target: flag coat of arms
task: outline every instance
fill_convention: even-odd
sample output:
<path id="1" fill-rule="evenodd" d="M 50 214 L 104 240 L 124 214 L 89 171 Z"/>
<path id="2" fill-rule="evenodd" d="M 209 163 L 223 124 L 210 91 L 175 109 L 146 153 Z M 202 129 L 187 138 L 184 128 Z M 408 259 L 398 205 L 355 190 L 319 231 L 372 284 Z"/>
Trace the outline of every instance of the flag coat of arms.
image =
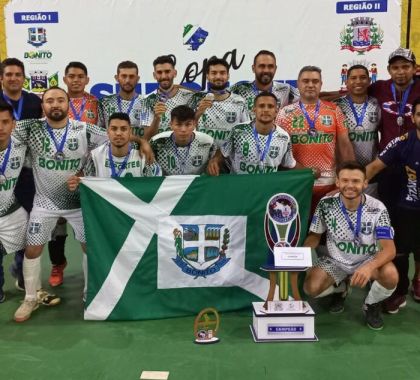
<path id="1" fill-rule="evenodd" d="M 296 201 L 299 211 L 298 222 L 289 228 L 295 245 L 303 242 L 306 231 L 313 180 L 311 170 L 297 170 L 293 171 L 256 175 L 222 175 L 218 177 L 200 176 L 179 176 L 147 178 L 84 178 L 80 189 L 87 242 L 88 264 L 88 289 L 85 318 L 91 320 L 135 320 L 181 316 L 195 314 L 205 307 L 214 307 L 220 311 L 238 310 L 250 306 L 252 302 L 266 298 L 269 287 L 268 278 L 259 268 L 267 262 L 269 247 L 266 236 L 268 202 L 278 194 L 285 194 Z"/>

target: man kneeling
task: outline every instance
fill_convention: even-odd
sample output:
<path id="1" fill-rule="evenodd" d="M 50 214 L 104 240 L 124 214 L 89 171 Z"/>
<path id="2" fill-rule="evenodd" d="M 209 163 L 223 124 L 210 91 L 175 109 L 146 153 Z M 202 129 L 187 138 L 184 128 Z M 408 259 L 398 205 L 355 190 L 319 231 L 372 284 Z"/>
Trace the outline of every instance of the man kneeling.
<path id="1" fill-rule="evenodd" d="M 383 328 L 383 322 L 381 314 L 381 302 L 392 294 L 398 282 L 398 272 L 391 261 L 395 255 L 395 246 L 393 240 L 393 231 L 388 213 L 384 205 L 378 200 L 363 193 L 367 186 L 366 172 L 365 167 L 356 162 L 344 162 L 337 170 L 336 184 L 339 190 L 336 195 L 323 197 L 317 207 L 310 226 L 310 232 L 304 243 L 306 247 L 316 248 L 319 244 L 322 234 L 326 232 L 328 253 L 324 256 L 320 256 L 315 266 L 308 271 L 304 286 L 305 293 L 313 297 L 322 297 L 333 293 L 333 301 L 330 311 L 336 313 L 344 311 L 344 300 L 348 292 L 348 286 L 354 286 L 364 288 L 369 281 L 374 281 L 363 305 L 367 325 L 374 330 L 379 330 Z"/>

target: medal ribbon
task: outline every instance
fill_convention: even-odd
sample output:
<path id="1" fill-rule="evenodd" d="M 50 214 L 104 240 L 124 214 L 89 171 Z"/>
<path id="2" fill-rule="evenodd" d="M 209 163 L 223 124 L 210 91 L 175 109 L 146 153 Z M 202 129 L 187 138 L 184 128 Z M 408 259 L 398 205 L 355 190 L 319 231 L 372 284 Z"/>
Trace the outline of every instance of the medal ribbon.
<path id="1" fill-rule="evenodd" d="M 68 121 L 65 128 L 65 132 L 60 142 L 61 143 L 58 143 L 54 136 L 53 129 L 47 122 L 47 130 L 55 146 L 57 153 L 63 153 L 64 147 L 67 137 L 69 122 L 70 121 Z"/>
<path id="2" fill-rule="evenodd" d="M 411 83 L 409 87 L 402 93 L 402 98 L 401 102 L 397 102 L 396 91 L 395 85 L 393 82 L 391 85 L 391 90 L 393 97 L 394 102 L 398 105 L 398 115 L 404 118 L 405 114 L 405 109 L 408 99 L 413 83 Z"/>
<path id="3" fill-rule="evenodd" d="M 86 97 L 83 97 L 82 104 L 79 112 L 77 112 L 72 100 L 70 98 L 70 102 L 69 103 L 75 120 L 80 121 L 82 116 L 83 116 L 83 112 L 84 112 L 87 101 Z"/>
<path id="4" fill-rule="evenodd" d="M 186 163 L 187 157 L 188 159 L 190 149 L 193 139 L 193 137 L 191 137 L 190 141 L 187 146 L 187 151 L 185 157 L 186 157 L 184 161 L 182 161 L 179 153 L 178 148 L 175 141 L 174 134 L 172 133 L 171 137 L 175 150 L 175 154 L 177 158 L 177 161 L 180 163 L 181 167 L 181 173 L 184 174 Z"/>
<path id="5" fill-rule="evenodd" d="M 15 120 L 19 121 L 21 117 L 23 106 L 23 98 L 22 94 L 18 101 L 18 105 L 17 110 L 15 108 L 10 98 L 3 92 L 3 96 L 7 103 L 13 108 L 13 112 Z"/>
<path id="6" fill-rule="evenodd" d="M 347 223 L 350 230 L 353 234 L 355 240 L 358 239 L 361 228 L 362 209 L 363 205 L 362 200 L 360 203 L 357 209 L 356 226 L 354 226 L 344 205 L 344 204 L 339 196 L 340 206 L 341 210 L 345 218 Z"/>
<path id="7" fill-rule="evenodd" d="M 129 144 L 129 147 L 128 152 L 123 161 L 117 173 L 116 168 L 116 166 L 114 161 L 113 158 L 111 150 L 111 146 L 112 145 L 108 144 L 108 156 L 110 164 L 111 172 L 111 176 L 112 178 L 116 178 L 120 177 L 120 176 L 125 169 L 132 149 L 131 144 Z"/>
<path id="8" fill-rule="evenodd" d="M 350 96 L 348 96 L 346 97 L 348 104 L 349 104 L 356 121 L 356 126 L 363 126 L 363 122 L 366 112 L 368 104 L 368 100 L 365 101 L 362 108 L 361 115 L 359 116 L 352 100 Z"/>
<path id="9" fill-rule="evenodd" d="M 135 93 L 133 98 L 130 101 L 130 103 L 128 109 L 126 113 L 127 113 L 129 116 L 134 104 L 134 103 L 137 98 L 138 94 Z M 122 99 L 120 95 L 117 95 L 117 103 L 119 112 L 123 112 L 122 109 Z"/>
<path id="10" fill-rule="evenodd" d="M 260 163 L 264 163 L 266 155 L 267 155 L 271 142 L 274 130 L 274 129 L 275 128 L 271 129 L 264 147 L 264 149 L 262 152 L 261 149 L 260 142 L 258 137 L 258 133 L 254 123 L 253 128 L 253 136 L 256 144 L 258 156 Z"/>
<path id="11" fill-rule="evenodd" d="M 311 119 L 306 109 L 304 104 L 300 101 L 299 102 L 299 106 L 304 115 L 306 120 L 309 125 L 309 129 L 312 130 L 316 130 L 315 126 L 317 119 L 319 115 L 320 107 L 321 102 L 318 100 L 316 105 L 314 117 L 315 118 Z"/>
<path id="12" fill-rule="evenodd" d="M 0 170 L 0 174 L 4 176 L 5 176 L 5 173 L 9 159 L 11 150 L 11 140 L 10 138 L 9 143 L 7 149 L 5 153 L 4 157 Z"/>

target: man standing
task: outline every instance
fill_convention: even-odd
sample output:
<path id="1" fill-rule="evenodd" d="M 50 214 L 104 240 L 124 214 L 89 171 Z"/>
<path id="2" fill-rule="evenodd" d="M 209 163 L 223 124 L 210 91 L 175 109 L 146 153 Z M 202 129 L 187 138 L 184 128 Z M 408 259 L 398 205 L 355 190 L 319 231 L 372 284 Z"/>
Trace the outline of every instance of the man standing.
<path id="1" fill-rule="evenodd" d="M 272 93 L 266 92 L 261 92 L 255 99 L 255 105 L 253 111 L 257 117 L 252 123 L 240 124 L 234 127 L 228 139 L 221 149 L 210 162 L 208 168 L 209 174 L 217 176 L 224 159 L 230 159 L 232 168 L 230 172 L 238 174 L 250 174 L 276 172 L 280 167 L 287 168 L 294 168 L 297 164 L 292 153 L 292 148 L 289 135 L 282 129 L 274 124 L 277 113 L 277 99 Z"/>
<path id="2" fill-rule="evenodd" d="M 255 78 L 253 82 L 237 83 L 230 88 L 232 92 L 241 96 L 245 99 L 252 118 L 255 116 L 252 113 L 255 97 L 262 91 L 273 93 L 277 99 L 277 104 L 279 109 L 298 100 L 299 98 L 299 93 L 296 88 L 286 83 L 279 83 L 273 81 L 277 68 L 275 55 L 270 51 L 260 50 L 254 58 L 252 69 L 255 75 Z"/>
<path id="3" fill-rule="evenodd" d="M 315 66 L 305 66 L 300 71 L 298 77 L 298 88 L 301 96 L 300 101 L 285 107 L 278 112 L 276 123 L 290 134 L 295 158 L 300 164 L 313 170 L 316 178 L 313 192 L 311 214 L 321 198 L 329 192 L 335 189 L 336 149 L 337 151 L 338 161 L 354 160 L 354 152 L 344 122 L 344 116 L 338 106 L 332 103 L 323 101 L 319 99 L 322 83 L 321 70 Z"/>
<path id="4" fill-rule="evenodd" d="M 144 102 L 142 96 L 136 93 L 136 86 L 140 78 L 138 74 L 138 66 L 134 62 L 128 61 L 124 61 L 118 64 L 115 79 L 120 86 L 118 94 L 115 94 L 103 97 L 99 102 L 99 121 L 98 125 L 106 130 L 108 126 L 108 122 L 110 115 L 116 112 L 126 112 L 130 117 L 131 125 L 134 136 L 143 136 L 148 141 L 153 134 L 150 128 L 145 128 L 147 113 L 144 107 Z"/>
<path id="5" fill-rule="evenodd" d="M 70 98 L 69 105 L 70 105 L 68 114 L 69 118 L 77 121 L 81 121 L 97 125 L 98 121 L 98 101 L 96 97 L 86 92 L 85 88 L 89 81 L 87 69 L 83 63 L 79 62 L 70 62 L 65 69 L 65 75 L 63 80 L 67 87 L 67 92 Z M 52 270 L 49 279 L 49 284 L 53 287 L 60 286 L 63 282 L 64 270 L 67 264 L 67 261 L 64 253 L 65 249 L 65 242 L 67 235 L 65 219 L 59 219 L 56 227 L 53 232 L 52 239 L 48 244 L 50 258 L 52 265 Z"/>
<path id="6" fill-rule="evenodd" d="M 71 193 L 67 188 L 67 178 L 76 173 L 82 168 L 86 160 L 86 152 L 107 140 L 106 133 L 96 126 L 69 119 L 68 115 L 69 107 L 69 99 L 67 94 L 62 88 L 54 87 L 49 89 L 43 94 L 42 106 L 46 119 L 20 121 L 14 130 L 14 136 L 22 142 L 28 145 L 32 159 L 36 188 L 34 206 L 30 214 L 27 233 L 27 244 L 23 266 L 26 296 L 24 302 L 17 310 L 14 317 L 15 321 L 22 322 L 30 318 L 33 311 L 39 307 L 36 297 L 36 288 L 40 281 L 41 268 L 40 257 L 44 246 L 49 240 L 59 218 L 64 218 L 72 225 L 76 239 L 82 243 L 83 252 L 85 242 L 82 216 L 80 208 L 79 193 Z M 84 270 L 86 267 L 86 258 L 84 257 Z"/>
<path id="7" fill-rule="evenodd" d="M 368 282 L 374 280 L 364 303 L 364 308 L 367 324 L 371 329 L 378 330 L 383 329 L 383 322 L 380 312 L 381 302 L 390 296 L 395 289 L 398 279 L 398 273 L 391 260 L 395 257 L 395 246 L 393 240 L 393 231 L 386 208 L 380 201 L 362 193 L 367 186 L 366 171 L 365 167 L 356 162 L 345 162 L 338 168 L 336 184 L 340 191 L 339 193 L 322 199 L 317 207 L 310 226 L 310 232 L 304 243 L 305 247 L 315 248 L 319 245 L 322 234 L 327 232 L 327 242 L 328 254 L 319 258 L 315 266 L 308 271 L 304 284 L 304 292 L 312 297 L 322 297 L 334 293 L 333 302 L 331 312 L 338 313 L 344 311 L 344 300 L 347 293 L 346 279 L 350 277 L 349 285 L 364 288 Z"/>
<path id="8" fill-rule="evenodd" d="M 349 131 L 349 137 L 353 147 L 356 160 L 363 165 L 366 166 L 376 158 L 378 150 L 378 126 L 381 114 L 379 105 L 376 99 L 368 95 L 368 89 L 370 82 L 368 69 L 362 65 L 355 65 L 348 68 L 346 86 L 349 93 L 334 102 L 339 106 L 345 117 L 345 122 Z M 377 198 L 377 183 L 370 183 L 365 192 L 368 194 Z"/>
<path id="9" fill-rule="evenodd" d="M 174 58 L 169 55 L 157 57 L 153 62 L 154 69 L 153 76 L 159 85 L 158 89 L 149 95 L 145 100 L 145 109 L 147 113 L 147 120 L 145 124 L 150 130 L 149 136 L 153 136 L 158 131 L 159 133 L 170 130 L 170 113 L 176 106 L 188 104 L 194 93 L 190 90 L 179 85 L 174 85 L 174 80 L 177 74 L 175 66 Z"/>
<path id="10" fill-rule="evenodd" d="M 164 176 L 173 175 L 201 174 L 205 172 L 208 162 L 214 155 L 217 148 L 212 137 L 203 133 L 195 131 L 196 126 L 195 113 L 189 106 L 182 105 L 174 108 L 171 113 L 171 125 L 172 131 L 163 132 L 154 136 L 150 142 L 156 158 L 157 163 L 160 165 Z"/>
<path id="11" fill-rule="evenodd" d="M 394 293 L 385 303 L 385 310 L 389 313 L 393 314 L 398 312 L 400 308 L 406 306 L 406 296 L 408 292 L 409 284 L 408 274 L 409 270 L 409 254 L 413 251 L 415 263 L 415 272 L 412 281 L 412 290 L 414 299 L 420 302 L 420 184 L 420 97 L 413 102 L 412 109 L 412 121 L 416 128 L 390 142 L 380 154 L 378 158 L 367 167 L 368 178 L 372 178 L 375 174 L 392 165 L 402 173 L 402 180 L 399 184 L 398 201 L 395 212 L 393 223 L 396 233 L 396 240 L 397 253 L 394 263 L 398 269 L 399 277 L 398 285 Z"/>
<path id="12" fill-rule="evenodd" d="M 25 79 L 25 71 L 24 64 L 19 60 L 15 58 L 7 58 L 0 64 L 0 77 L 2 88 L 0 92 L 0 98 L 13 107 L 14 118 L 16 121 L 30 119 L 39 119 L 42 115 L 41 100 L 37 95 L 24 91 L 23 86 Z M 29 160 L 22 169 L 17 183 L 15 189 L 16 196 L 19 202 L 28 213 L 31 211 L 35 192 L 35 188 L 33 175 Z M 10 268 L 11 273 L 16 279 L 16 287 L 21 290 L 24 290 L 24 285 L 22 269 L 22 265 L 24 254 L 24 250 L 15 253 L 15 261 Z"/>
<path id="13" fill-rule="evenodd" d="M 249 115 L 245 101 L 241 96 L 232 93 L 227 90 L 229 78 L 229 65 L 225 60 L 217 58 L 211 58 L 208 62 L 206 68 L 206 77 L 209 84 L 210 92 L 201 92 L 194 94 L 189 104 L 196 112 L 197 126 L 197 130 L 212 136 L 216 144 L 220 148 L 227 139 L 232 129 L 235 125 L 245 123 L 249 121 Z"/>

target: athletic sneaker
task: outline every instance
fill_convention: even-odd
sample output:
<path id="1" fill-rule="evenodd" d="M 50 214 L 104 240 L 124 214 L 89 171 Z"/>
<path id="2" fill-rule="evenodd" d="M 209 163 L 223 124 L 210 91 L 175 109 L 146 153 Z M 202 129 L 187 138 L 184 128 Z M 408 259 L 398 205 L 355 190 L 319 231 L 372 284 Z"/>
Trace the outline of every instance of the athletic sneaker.
<path id="1" fill-rule="evenodd" d="M 37 291 L 37 299 L 38 303 L 43 305 L 46 306 L 53 306 L 57 305 L 61 302 L 61 298 L 53 294 L 51 294 L 46 291 L 42 289 L 41 289 Z"/>
<path id="2" fill-rule="evenodd" d="M 400 308 L 405 307 L 406 305 L 406 296 L 404 295 L 400 295 L 394 294 L 396 295 L 392 295 L 387 299 L 383 302 L 383 307 L 384 311 L 391 314 L 395 314 L 399 312 Z"/>
<path id="3" fill-rule="evenodd" d="M 420 279 L 418 278 L 412 280 L 412 291 L 413 297 L 416 301 L 420 301 Z"/>
<path id="4" fill-rule="evenodd" d="M 16 311 L 14 315 L 14 320 L 17 322 L 23 322 L 27 320 L 31 317 L 32 312 L 38 308 L 39 304 L 37 300 L 24 300 L 20 306 Z"/>
<path id="5" fill-rule="evenodd" d="M 49 279 L 49 284 L 53 287 L 60 286 L 63 282 L 64 269 L 67 265 L 67 261 L 63 264 L 59 265 L 53 265 Z"/>
<path id="6" fill-rule="evenodd" d="M 381 303 L 375 303 L 373 304 L 364 304 L 363 308 L 365 313 L 365 319 L 368 326 L 370 328 L 374 330 L 381 330 L 383 327 L 383 320 L 381 314 Z"/>
<path id="7" fill-rule="evenodd" d="M 349 280 L 346 279 L 344 283 L 346 286 L 346 290 L 343 292 L 337 293 L 333 293 L 331 297 L 331 302 L 329 308 L 329 312 L 332 314 L 338 314 L 343 312 L 344 310 L 344 303 L 346 298 L 350 292 L 350 289 Z"/>
<path id="8" fill-rule="evenodd" d="M 5 295 L 3 291 L 4 290 L 0 288 L 0 303 L 3 303 L 5 300 Z"/>

